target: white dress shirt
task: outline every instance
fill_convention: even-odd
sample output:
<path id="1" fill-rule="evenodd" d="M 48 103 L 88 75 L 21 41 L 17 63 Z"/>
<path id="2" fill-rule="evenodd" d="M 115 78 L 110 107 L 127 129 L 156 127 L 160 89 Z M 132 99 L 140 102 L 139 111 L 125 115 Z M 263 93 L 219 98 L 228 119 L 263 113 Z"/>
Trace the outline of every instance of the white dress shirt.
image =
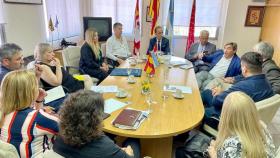
<path id="1" fill-rule="evenodd" d="M 231 62 L 232 58 L 228 59 L 227 59 L 223 56 L 218 62 L 210 71 L 209 73 L 213 75 L 215 78 L 219 78 L 224 77 L 226 73 Z"/>
<path id="2" fill-rule="evenodd" d="M 126 58 L 130 56 L 131 56 L 131 52 L 129 50 L 128 44 L 126 38 L 123 36 L 121 36 L 121 39 L 117 39 L 114 34 L 107 40 L 106 45 L 106 56 L 111 59 L 115 61 L 119 58 L 117 57 L 122 57 Z"/>

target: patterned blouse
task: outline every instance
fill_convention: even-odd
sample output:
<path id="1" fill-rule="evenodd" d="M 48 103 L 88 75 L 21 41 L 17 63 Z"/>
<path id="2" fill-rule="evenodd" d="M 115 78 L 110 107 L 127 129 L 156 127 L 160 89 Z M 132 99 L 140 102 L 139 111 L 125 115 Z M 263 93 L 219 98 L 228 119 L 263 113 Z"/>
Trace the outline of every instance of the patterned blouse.
<path id="1" fill-rule="evenodd" d="M 217 158 L 241 158 L 242 152 L 242 147 L 241 142 L 238 136 L 230 136 L 232 137 L 228 137 L 224 142 L 223 146 L 218 150 L 217 154 Z M 267 158 L 274 158 L 275 156 L 275 147 L 273 143 L 271 135 L 269 133 L 265 127 L 264 129 L 265 136 L 266 138 L 266 142 L 265 147 L 267 155 Z"/>

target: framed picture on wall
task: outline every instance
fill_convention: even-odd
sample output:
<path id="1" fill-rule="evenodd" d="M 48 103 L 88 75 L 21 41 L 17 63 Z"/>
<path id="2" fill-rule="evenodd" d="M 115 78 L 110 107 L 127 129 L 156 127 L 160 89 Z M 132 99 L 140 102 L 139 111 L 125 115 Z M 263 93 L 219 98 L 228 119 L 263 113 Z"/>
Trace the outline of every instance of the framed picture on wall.
<path id="1" fill-rule="evenodd" d="M 20 4 L 30 4 L 41 5 L 42 4 L 42 0 L 4 0 L 5 3 L 9 3 Z"/>
<path id="2" fill-rule="evenodd" d="M 146 15 L 146 22 L 152 22 L 152 19 L 149 15 L 149 6 L 147 6 Z"/>
<path id="3" fill-rule="evenodd" d="M 248 6 L 247 13 L 246 17 L 245 26 L 254 27 L 260 27 L 262 26 L 262 22 L 264 17 L 265 7 L 263 6 Z"/>

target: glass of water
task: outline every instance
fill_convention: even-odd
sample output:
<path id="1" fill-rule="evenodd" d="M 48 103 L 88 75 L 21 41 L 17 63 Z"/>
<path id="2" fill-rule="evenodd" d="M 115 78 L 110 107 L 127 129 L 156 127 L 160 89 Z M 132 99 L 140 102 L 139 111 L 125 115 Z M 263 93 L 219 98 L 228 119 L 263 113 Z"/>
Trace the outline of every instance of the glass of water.
<path id="1" fill-rule="evenodd" d="M 168 98 L 168 92 L 167 91 L 169 87 L 168 76 L 169 78 L 169 70 L 167 66 L 165 64 L 164 71 L 164 82 L 162 92 L 162 97 L 164 101 Z"/>
<path id="2" fill-rule="evenodd" d="M 153 102 L 152 98 L 151 93 L 146 93 L 145 96 L 146 103 L 148 104 L 148 108 L 147 112 L 150 113 L 152 113 L 152 109 L 151 106 Z"/>
<path id="3" fill-rule="evenodd" d="M 132 69 L 131 68 L 127 68 L 127 73 L 129 77 L 132 71 Z"/>

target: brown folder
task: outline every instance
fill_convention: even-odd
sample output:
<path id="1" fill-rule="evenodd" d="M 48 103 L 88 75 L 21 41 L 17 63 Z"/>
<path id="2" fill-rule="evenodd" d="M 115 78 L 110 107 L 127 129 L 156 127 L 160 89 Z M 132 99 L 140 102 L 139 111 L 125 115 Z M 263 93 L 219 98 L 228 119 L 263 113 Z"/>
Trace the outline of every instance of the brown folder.
<path id="1" fill-rule="evenodd" d="M 133 127 L 135 124 L 137 120 L 138 120 L 142 113 L 143 112 L 131 109 L 124 109 L 116 118 L 113 122 L 112 124 L 116 126 L 122 125 L 123 126 Z"/>

